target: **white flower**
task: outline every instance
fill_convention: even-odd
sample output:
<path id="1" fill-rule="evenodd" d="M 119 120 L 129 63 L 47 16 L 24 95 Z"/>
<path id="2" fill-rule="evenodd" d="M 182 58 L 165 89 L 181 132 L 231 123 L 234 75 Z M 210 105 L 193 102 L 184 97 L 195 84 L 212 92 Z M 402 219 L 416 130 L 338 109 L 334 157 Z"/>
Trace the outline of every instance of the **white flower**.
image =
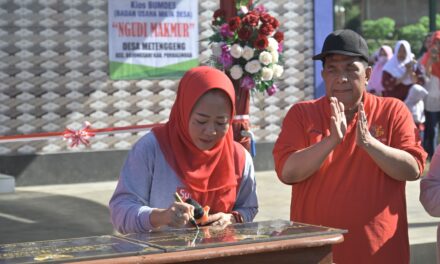
<path id="1" fill-rule="evenodd" d="M 269 52 L 276 51 L 277 51 L 279 47 L 278 41 L 276 39 L 272 38 L 268 38 L 268 45 L 267 50 L 271 51 Z"/>
<path id="2" fill-rule="evenodd" d="M 252 74 L 254 74 L 261 70 L 261 65 L 259 61 L 257 60 L 253 60 L 246 63 L 245 68 L 246 71 Z"/>
<path id="3" fill-rule="evenodd" d="M 261 52 L 259 56 L 259 60 L 263 65 L 267 65 L 271 63 L 272 63 L 272 57 L 271 53 L 267 52 L 268 51 L 265 51 Z"/>
<path id="4" fill-rule="evenodd" d="M 282 77 L 280 76 L 282 75 L 284 70 L 282 66 L 277 64 L 272 65 L 273 75 L 276 78 Z"/>
<path id="5" fill-rule="evenodd" d="M 221 43 L 212 43 L 211 46 L 212 53 L 215 57 L 219 57 L 220 56 L 222 52 L 222 48 L 220 47 L 224 44 L 220 42 Z"/>
<path id="6" fill-rule="evenodd" d="M 273 76 L 273 72 L 274 73 L 272 69 L 265 67 L 263 67 L 261 73 L 261 77 L 262 81 L 268 81 L 272 80 Z"/>
<path id="7" fill-rule="evenodd" d="M 277 50 L 273 50 L 275 51 L 271 51 L 272 59 L 272 63 L 278 63 L 279 59 L 279 54 Z"/>
<path id="8" fill-rule="evenodd" d="M 231 47 L 230 52 L 232 57 L 237 58 L 237 59 L 241 57 L 243 52 L 243 48 L 238 44 L 233 44 Z"/>
<path id="9" fill-rule="evenodd" d="M 248 61 L 254 56 L 254 49 L 250 48 L 249 46 L 245 46 L 243 50 L 242 57 Z"/>
<path id="10" fill-rule="evenodd" d="M 231 67 L 230 72 L 231 77 L 235 80 L 237 80 L 241 78 L 243 74 L 243 70 L 241 66 L 237 65 L 235 65 Z"/>
<path id="11" fill-rule="evenodd" d="M 240 10 L 243 14 L 247 14 L 249 11 L 247 7 L 248 6 L 240 6 Z"/>

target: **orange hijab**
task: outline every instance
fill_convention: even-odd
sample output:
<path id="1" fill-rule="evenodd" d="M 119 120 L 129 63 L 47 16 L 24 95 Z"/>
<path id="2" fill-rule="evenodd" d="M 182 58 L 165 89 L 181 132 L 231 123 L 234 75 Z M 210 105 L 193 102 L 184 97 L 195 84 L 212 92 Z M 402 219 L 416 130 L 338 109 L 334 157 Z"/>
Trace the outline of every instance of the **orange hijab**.
<path id="1" fill-rule="evenodd" d="M 245 153 L 233 140 L 232 119 L 235 112 L 235 94 L 233 85 L 229 78 L 221 71 L 207 66 L 201 66 L 189 70 L 182 78 L 178 87 L 176 99 L 171 111 L 168 122 L 160 127 L 152 128 L 166 160 L 187 187 L 193 199 L 199 202 L 202 206 L 209 205 L 212 212 L 230 212 L 235 204 L 237 189 L 237 181 L 241 176 L 244 167 Z M 208 91 L 214 89 L 220 89 L 228 95 L 232 104 L 230 124 L 229 129 L 223 139 L 210 150 L 200 150 L 193 143 L 189 134 L 189 121 L 192 110 L 199 98 Z"/>
<path id="2" fill-rule="evenodd" d="M 428 60 L 432 55 L 431 56 L 431 51 L 436 42 L 440 41 L 440 31 L 435 31 L 431 38 L 431 41 L 430 46 L 428 50 L 423 56 L 421 60 L 421 63 L 426 67 Z M 439 78 L 440 78 L 440 50 L 439 52 L 437 62 L 434 62 L 431 66 L 431 73 Z"/>

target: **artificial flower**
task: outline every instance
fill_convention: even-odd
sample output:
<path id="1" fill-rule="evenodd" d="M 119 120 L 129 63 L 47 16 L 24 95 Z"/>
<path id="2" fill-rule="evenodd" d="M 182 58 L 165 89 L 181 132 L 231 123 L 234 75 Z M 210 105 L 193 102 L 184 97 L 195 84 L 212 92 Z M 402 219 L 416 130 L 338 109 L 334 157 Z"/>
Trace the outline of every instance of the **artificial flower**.
<path id="1" fill-rule="evenodd" d="M 284 70 L 282 66 L 277 64 L 274 64 L 272 68 L 273 70 L 273 74 L 275 78 L 277 78 L 281 77 L 281 74 L 282 76 Z"/>
<path id="2" fill-rule="evenodd" d="M 247 61 L 249 61 L 252 57 L 253 59 L 254 53 L 254 49 L 249 47 L 250 46 L 245 46 L 243 50 L 242 57 Z"/>
<path id="3" fill-rule="evenodd" d="M 281 54 L 283 50 L 284 33 L 279 30 L 280 23 L 276 18 L 269 14 L 268 10 L 262 5 L 254 6 L 255 5 L 247 6 L 245 1 L 239 1 L 244 5 L 236 7 L 238 11 L 237 15 L 227 20 L 225 18 L 225 13 L 220 9 L 214 12 L 212 23 L 213 35 L 209 37 L 212 53 L 211 62 L 215 67 L 224 71 L 234 80 L 239 84 L 239 88 L 254 91 L 266 92 L 269 96 L 273 94 L 278 90 L 275 84 L 276 79 L 280 78 L 284 71 L 282 64 Z"/>
<path id="4" fill-rule="evenodd" d="M 269 38 L 268 41 L 268 45 L 267 49 L 271 52 L 273 51 L 277 51 L 279 47 L 278 42 L 275 38 Z"/>
<path id="5" fill-rule="evenodd" d="M 265 65 L 265 66 L 270 64 L 271 62 L 272 64 L 272 54 L 266 51 L 264 51 L 260 53 L 259 57 L 259 61 L 264 65 Z"/>
<path id="6" fill-rule="evenodd" d="M 241 66 L 239 65 L 235 65 L 231 67 L 230 72 L 231 77 L 235 80 L 237 80 L 241 78 L 243 74 L 243 70 Z"/>
<path id="7" fill-rule="evenodd" d="M 237 59 L 241 57 L 243 52 L 243 48 L 238 44 L 233 44 L 231 47 L 231 55 L 232 57 Z"/>
<path id="8" fill-rule="evenodd" d="M 260 71 L 262 67 L 260 62 L 257 60 L 253 60 L 246 63 L 245 68 L 246 71 L 251 74 L 255 74 L 259 72 Z"/>
<path id="9" fill-rule="evenodd" d="M 246 76 L 242 78 L 240 82 L 240 87 L 247 90 L 250 90 L 255 87 L 255 83 L 253 79 L 249 76 Z"/>
<path id="10" fill-rule="evenodd" d="M 272 86 L 266 89 L 266 92 L 269 94 L 267 95 L 272 95 L 277 91 L 277 87 L 274 83 Z"/>
<path id="11" fill-rule="evenodd" d="M 272 59 L 272 63 L 278 63 L 279 61 L 279 55 L 278 51 L 274 50 L 275 51 L 271 51 Z"/>
<path id="12" fill-rule="evenodd" d="M 273 71 L 272 69 L 267 67 L 263 67 L 261 71 L 261 79 L 264 81 L 268 81 L 272 80 L 273 76 Z"/>

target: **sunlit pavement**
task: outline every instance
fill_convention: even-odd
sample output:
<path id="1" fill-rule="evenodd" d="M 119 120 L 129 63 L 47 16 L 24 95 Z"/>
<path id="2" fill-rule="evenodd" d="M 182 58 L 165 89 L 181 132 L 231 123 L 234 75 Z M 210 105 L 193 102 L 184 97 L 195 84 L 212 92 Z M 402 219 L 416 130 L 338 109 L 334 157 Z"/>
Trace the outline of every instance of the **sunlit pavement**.
<path id="1" fill-rule="evenodd" d="M 109 220 L 108 202 L 116 185 L 115 181 L 110 182 L 103 182 L 76 184 L 16 187 L 16 192 L 11 194 L 0 194 L 0 244 L 20 242 L 47 240 L 113 234 L 113 229 Z M 411 263 L 435 263 L 435 245 L 437 224 L 440 218 L 429 217 L 419 202 L 419 181 L 407 183 L 407 200 L 409 227 L 409 234 L 411 246 Z M 290 197 L 290 186 L 285 185 L 280 182 L 273 171 L 261 171 L 256 173 L 260 208 L 254 221 L 260 221 L 272 219 L 289 219 Z"/>

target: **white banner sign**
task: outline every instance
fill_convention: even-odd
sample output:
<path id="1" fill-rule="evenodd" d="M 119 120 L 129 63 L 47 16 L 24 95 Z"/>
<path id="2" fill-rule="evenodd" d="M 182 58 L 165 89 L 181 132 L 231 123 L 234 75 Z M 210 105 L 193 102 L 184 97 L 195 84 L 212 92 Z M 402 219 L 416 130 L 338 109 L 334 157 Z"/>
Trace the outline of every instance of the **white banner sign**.
<path id="1" fill-rule="evenodd" d="M 108 28 L 109 44 L 110 78 L 115 79 L 130 79 L 153 78 L 181 77 L 185 71 L 198 65 L 198 47 L 199 43 L 198 18 L 198 1 L 192 0 L 178 0 L 162 1 L 140 0 L 135 1 L 121 0 L 109 0 L 108 4 L 109 18 Z"/>

